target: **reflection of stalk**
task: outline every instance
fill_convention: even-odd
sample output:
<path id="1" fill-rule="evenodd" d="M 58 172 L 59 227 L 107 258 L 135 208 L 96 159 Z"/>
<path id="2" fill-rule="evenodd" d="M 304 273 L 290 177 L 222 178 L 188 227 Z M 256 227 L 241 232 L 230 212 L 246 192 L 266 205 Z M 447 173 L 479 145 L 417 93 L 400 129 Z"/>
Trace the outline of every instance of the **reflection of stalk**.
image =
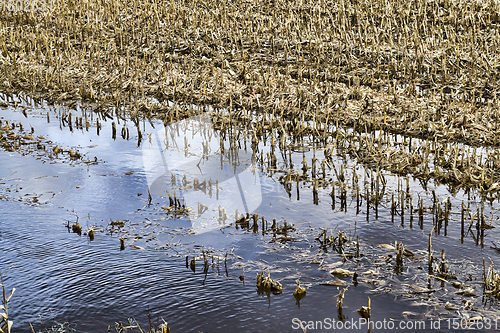
<path id="1" fill-rule="evenodd" d="M 400 243 L 396 242 L 396 264 L 395 266 L 396 274 L 401 274 L 403 270 L 403 264 L 404 266 L 403 259 L 404 247 L 402 243 Z"/>
<path id="2" fill-rule="evenodd" d="M 227 261 L 227 257 L 228 253 L 227 250 L 225 256 L 224 260 L 225 268 L 226 277 L 228 277 Z"/>
<path id="3" fill-rule="evenodd" d="M 116 126 L 115 122 L 112 122 L 112 137 L 114 141 L 116 138 Z"/>
<path id="4" fill-rule="evenodd" d="M 441 255 L 441 263 L 440 272 L 442 277 L 446 277 L 447 275 L 447 266 L 445 262 L 445 251 L 443 248 Z"/>
<path id="5" fill-rule="evenodd" d="M 433 274 L 432 261 L 433 261 L 432 254 L 432 247 L 431 240 L 432 234 L 434 230 L 435 226 L 433 226 L 433 227 L 430 233 L 429 232 L 428 247 L 428 256 L 429 254 L 428 261 L 428 272 L 431 276 Z"/>
<path id="6" fill-rule="evenodd" d="M 196 270 L 196 257 L 193 257 L 190 262 L 190 265 L 189 265 L 192 271 L 195 272 Z"/>
<path id="7" fill-rule="evenodd" d="M 462 199 L 461 214 L 461 241 L 462 245 L 464 241 L 464 215 L 465 207 L 464 202 Z"/>

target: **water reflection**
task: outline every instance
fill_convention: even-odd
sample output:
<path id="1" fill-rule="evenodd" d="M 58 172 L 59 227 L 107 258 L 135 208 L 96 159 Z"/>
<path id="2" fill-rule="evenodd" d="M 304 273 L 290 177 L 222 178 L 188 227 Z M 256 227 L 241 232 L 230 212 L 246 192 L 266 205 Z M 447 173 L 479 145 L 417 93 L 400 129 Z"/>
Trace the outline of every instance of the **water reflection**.
<path id="1" fill-rule="evenodd" d="M 57 159 L 44 162 L 18 154 L 0 153 L 0 180 L 15 170 L 19 172 L 1 184 L 3 195 L 14 202 L 1 202 L 0 235 L 1 260 L 4 264 L 19 263 L 20 274 L 9 278 L 9 284 L 18 288 L 13 307 L 21 327 L 28 329 L 27 323 L 52 307 L 57 318 L 74 320 L 89 330 L 131 316 L 145 317 L 146 302 L 157 316 L 164 316 L 176 331 L 229 331 L 252 332 L 267 326 L 279 331 L 288 331 L 293 317 L 318 319 L 335 314 L 336 290 L 316 284 L 331 277 L 320 263 L 338 262 L 337 252 L 322 247 L 318 241 L 319 227 L 361 236 L 361 253 L 369 247 L 401 240 L 411 249 L 426 249 L 428 234 L 436 224 L 433 240 L 437 251 L 444 247 L 450 258 L 479 258 L 495 251 L 479 246 L 498 235 L 495 229 L 482 229 L 477 216 L 499 215 L 495 205 L 480 206 L 474 196 L 461 193 L 451 197 L 444 187 L 430 183 L 423 187 L 419 180 L 365 169 L 352 159 L 333 156 L 323 159 L 318 156 L 338 151 L 313 142 L 288 145 L 291 140 L 270 133 L 267 141 L 252 144 L 251 152 L 241 148 L 246 146 L 246 128 L 215 129 L 207 115 L 164 126 L 161 122 L 136 122 L 128 128 L 132 121 L 113 117 L 114 127 L 102 117 L 99 123 L 100 135 L 94 131 L 99 116 L 73 113 L 73 118 L 89 119 L 90 126 L 66 128 L 68 121 L 57 122 L 57 112 L 51 112 L 51 123 L 37 113 L 28 113 L 29 119 L 14 110 L 4 110 L 4 117 L 29 125 L 58 145 L 78 148 L 82 155 L 98 159 L 99 164 L 58 163 Z M 207 271 L 184 269 L 184 255 L 197 256 L 206 248 L 234 250 L 236 254 L 225 267 Z M 93 224 L 106 225 L 111 221 L 124 220 L 129 234 L 116 227 L 111 236 L 96 232 L 94 240 L 67 233 L 64 226 L 68 220 L 74 223 L 78 215 L 84 232 Z M 284 285 L 284 295 L 261 298 L 256 295 L 255 276 L 263 268 L 269 268 Z M 361 282 L 348 291 L 342 317 L 357 316 L 355 309 L 366 303 L 366 293 L 375 288 Z M 380 304 L 372 318 L 397 317 L 405 305 L 374 294 L 372 304 Z M 299 272 L 302 281 L 311 287 L 298 305 L 292 294 Z M 369 267 L 371 258 L 360 256 L 360 264 Z M 244 269 L 247 283 L 242 287 L 238 278 Z M 125 237 L 125 251 L 120 251 L 119 237 Z M 187 244 L 188 250 L 174 247 L 176 241 Z M 96 323 L 86 323 L 84 318 L 98 318 Z M 236 211 L 245 217 L 237 224 Z M 131 249 L 128 245 L 138 245 L 146 250 Z M 456 247 L 462 233 L 463 248 Z M 457 210 L 464 199 L 466 210 Z M 198 313 L 209 314 L 211 318 L 201 317 Z M 148 189 L 153 199 L 148 200 Z"/>
<path id="2" fill-rule="evenodd" d="M 260 174 L 256 169 L 252 155 L 234 146 L 221 138 L 220 134 L 213 130 L 210 114 L 203 114 L 192 118 L 186 119 L 153 132 L 149 139 L 141 145 L 145 172 L 150 193 L 159 197 L 169 197 L 170 207 L 195 207 L 188 215 L 192 223 L 192 230 L 197 233 L 210 231 L 237 220 L 240 214 L 253 213 L 260 205 L 262 200 Z"/>

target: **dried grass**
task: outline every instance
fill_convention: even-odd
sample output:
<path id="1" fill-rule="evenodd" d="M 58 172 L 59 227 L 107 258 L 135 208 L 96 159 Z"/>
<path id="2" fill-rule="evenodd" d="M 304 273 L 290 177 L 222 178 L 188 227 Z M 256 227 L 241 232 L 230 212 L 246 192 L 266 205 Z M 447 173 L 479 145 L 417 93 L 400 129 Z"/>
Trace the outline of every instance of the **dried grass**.
<path id="1" fill-rule="evenodd" d="M 430 1 L 260 1 L 256 0 L 238 1 L 88 1 L 54 1 L 52 9 L 41 13 L 2 13 L 0 23 L 0 70 L 3 74 L 0 87 L 11 92 L 26 92 L 55 101 L 79 99 L 97 102 L 99 107 L 130 106 L 133 112 L 142 111 L 158 115 L 169 111 L 165 106 L 142 98 L 146 97 L 190 103 L 256 109 L 291 119 L 303 114 L 307 119 L 318 113 L 330 114 L 329 122 L 336 120 L 341 124 L 366 126 L 383 123 L 388 130 L 424 137 L 475 144 L 499 144 L 500 127 L 497 122 L 499 62 L 499 5 L 495 0 L 481 1 L 450 0 Z"/>

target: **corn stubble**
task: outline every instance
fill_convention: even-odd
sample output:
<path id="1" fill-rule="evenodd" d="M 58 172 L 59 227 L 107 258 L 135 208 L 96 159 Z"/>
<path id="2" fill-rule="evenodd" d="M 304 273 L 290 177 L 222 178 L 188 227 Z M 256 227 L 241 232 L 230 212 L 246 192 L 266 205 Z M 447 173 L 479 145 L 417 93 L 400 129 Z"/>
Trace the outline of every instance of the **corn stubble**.
<path id="1" fill-rule="evenodd" d="M 413 151 L 404 145 L 380 145 L 380 139 L 360 138 L 354 156 L 367 165 L 376 164 L 399 174 L 411 174 L 486 190 L 495 184 L 498 171 L 497 154 L 477 163 L 457 143 L 479 146 L 499 145 L 498 99 L 500 11 L 497 1 L 255 1 L 89 1 L 54 1 L 52 7 L 43 12 L 5 12 L 0 14 L 0 88 L 8 93 L 23 93 L 57 103 L 79 100 L 93 103 L 95 110 L 114 110 L 118 113 L 160 118 L 168 121 L 189 116 L 194 110 L 170 105 L 208 105 L 229 110 L 229 123 L 248 123 L 247 111 L 266 115 L 264 121 L 252 128 L 254 139 L 272 128 L 280 128 L 287 138 L 312 136 L 324 140 L 334 129 L 353 127 L 356 134 L 382 131 L 422 139 L 422 148 Z M 427 161 L 434 156 L 438 167 L 430 171 Z"/>
<path id="2" fill-rule="evenodd" d="M 0 286 L 2 289 L 2 300 L 0 305 L 0 309 L 3 313 L 0 313 L 0 333 L 10 333 L 13 322 L 9 316 L 9 311 L 8 304 L 16 289 L 14 287 L 9 295 L 7 292 L 6 287 L 4 283 L 4 277 L 13 266 L 12 266 L 4 273 L 0 272 Z"/>
<path id="3" fill-rule="evenodd" d="M 379 202 L 384 198 L 378 189 L 386 184 L 381 169 L 403 176 L 410 174 L 422 180 L 431 179 L 458 187 L 477 188 L 490 200 L 498 198 L 500 191 L 500 157 L 497 150 L 479 151 L 476 147 L 500 146 L 500 125 L 498 109 L 500 66 L 500 7 L 496 0 L 328 1 L 189 0 L 147 1 L 53 0 L 51 8 L 43 12 L 0 12 L 0 90 L 8 94 L 19 94 L 72 106 L 76 100 L 90 103 L 95 111 L 115 111 L 119 116 L 154 117 L 170 122 L 197 112 L 191 106 L 211 106 L 224 112 L 214 113 L 214 126 L 222 132 L 228 130 L 239 138 L 250 139 L 256 154 L 258 141 L 271 141 L 273 151 L 257 160 L 271 171 L 276 169 L 275 144 L 289 170 L 280 180 L 291 197 L 292 184 L 296 184 L 299 199 L 299 183 L 312 182 L 316 203 L 318 188 L 332 186 L 332 210 L 340 191 L 340 208 L 347 209 L 347 190 L 356 200 L 358 213 L 361 200 L 374 209 L 377 215 Z M 336 170 L 331 158 L 333 153 L 350 157 L 376 171 L 371 177 L 372 189 L 358 187 L 358 177 L 353 171 L 352 186 L 348 188 L 343 168 Z M 323 146 L 325 157 L 293 166 L 290 146 L 305 139 Z M 391 216 L 395 216 L 398 199 L 402 222 L 404 213 L 413 217 L 412 196 L 392 196 Z M 493 266 L 483 274 L 487 294 L 500 295 L 500 279 Z M 281 292 L 281 284 L 262 272 L 257 277 L 257 287 L 266 293 Z M 6 122 L 0 132 L 0 144 L 5 149 L 22 143 Z M 449 211 L 433 203 L 436 220 L 447 224 Z M 441 271 L 434 268 L 429 236 L 429 273 L 446 273 L 443 251 Z M 326 232 L 322 245 L 343 246 L 341 235 L 327 243 Z M 370 318 L 371 306 L 369 298 L 368 304 L 357 311 L 364 318 Z M 424 204 L 417 200 L 419 224 L 423 224 Z M 326 181 L 325 169 L 334 170 L 337 181 Z M 404 267 L 402 243 L 396 258 L 398 267 Z M 237 222 L 238 227 L 251 229 L 248 217 Z M 339 295 L 337 306 L 342 318 L 342 300 L 347 287 Z M 465 208 L 462 202 L 462 242 L 464 235 Z M 469 219 L 482 216 L 481 231 L 484 225 L 484 213 L 479 211 Z M 262 232 L 268 231 L 267 222 L 262 220 Z M 251 228 L 259 228 L 256 215 Z M 121 250 L 125 248 L 125 238 L 120 238 Z M 195 271 L 195 257 L 188 265 Z M 117 128 L 113 126 L 112 137 L 116 140 Z M 122 128 L 122 139 L 129 136 Z M 143 136 L 138 127 L 139 144 Z"/>

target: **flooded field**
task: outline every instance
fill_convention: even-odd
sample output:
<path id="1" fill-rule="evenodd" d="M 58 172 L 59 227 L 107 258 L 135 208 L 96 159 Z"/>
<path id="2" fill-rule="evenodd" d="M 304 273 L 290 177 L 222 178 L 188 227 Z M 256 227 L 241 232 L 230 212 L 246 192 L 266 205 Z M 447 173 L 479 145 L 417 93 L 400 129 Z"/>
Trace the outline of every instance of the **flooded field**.
<path id="1" fill-rule="evenodd" d="M 197 116 L 169 124 L 145 118 L 139 121 L 84 109 L 31 104 L 20 99 L 4 97 L 5 106 L 1 111 L 2 144 L 0 178 L 2 271 L 15 264 L 4 278 L 6 289 L 17 288 L 8 306 L 16 331 L 42 330 L 67 321 L 80 333 L 120 329 L 119 322 L 125 326 L 157 327 L 165 320 L 172 332 L 193 331 L 213 332 L 228 331 L 303 331 L 300 324 L 312 331 L 320 320 L 324 332 L 331 324 L 369 319 L 378 324 L 385 320 L 393 324 L 425 322 L 428 329 L 441 318 L 441 330 L 458 318 L 463 328 L 482 324 L 482 331 L 493 331 L 498 313 L 493 267 L 497 257 L 498 198 L 487 200 L 476 191 L 439 185 L 434 180 L 395 175 L 383 169 L 368 169 L 345 153 L 351 130 L 335 129 L 336 142 L 292 141 L 270 132 L 264 140 L 252 140 L 251 121 L 245 126 L 224 126 L 225 112 L 209 109 Z M 386 138 L 388 146 L 402 146 L 409 139 L 375 131 L 371 137 Z M 281 290 L 257 284 L 257 274 L 262 271 L 281 286 Z M 297 279 L 306 290 L 305 298 L 293 297 Z M 369 316 L 359 310 L 370 305 Z M 158 166 L 164 157 L 169 165 Z M 432 260 L 429 265 L 429 234 Z M 247 114 L 258 122 L 259 115 Z M 487 149 L 475 154 L 487 155 Z"/>
<path id="2" fill-rule="evenodd" d="M 154 332 L 356 331 L 495 331 L 499 317 L 500 277 L 495 266 L 499 255 L 500 163 L 499 146 L 500 8 L 497 0 L 342 1 L 110 0 L 53 0 L 35 8 L 33 2 L 0 7 L 0 267 L 4 292 L 0 329 L 7 330 L 12 320 L 13 331 Z"/>

